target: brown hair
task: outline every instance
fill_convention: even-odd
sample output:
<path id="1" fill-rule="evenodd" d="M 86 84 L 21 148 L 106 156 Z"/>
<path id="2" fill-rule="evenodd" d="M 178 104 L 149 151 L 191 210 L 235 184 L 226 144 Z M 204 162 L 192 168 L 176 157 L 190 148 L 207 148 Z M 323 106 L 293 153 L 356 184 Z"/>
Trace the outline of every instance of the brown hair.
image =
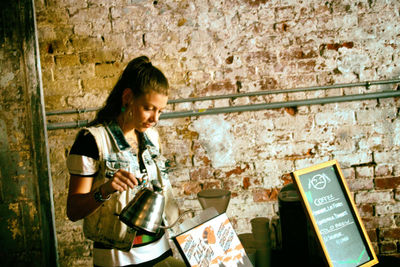
<path id="1" fill-rule="evenodd" d="M 168 95 L 169 84 L 167 79 L 160 70 L 152 65 L 148 57 L 144 56 L 136 58 L 129 62 L 107 99 L 105 105 L 97 112 L 96 117 L 89 125 L 102 124 L 108 123 L 115 119 L 121 112 L 122 104 L 122 94 L 125 89 L 129 88 L 132 90 L 134 97 L 138 97 L 151 91 L 154 91 L 161 94 Z"/>

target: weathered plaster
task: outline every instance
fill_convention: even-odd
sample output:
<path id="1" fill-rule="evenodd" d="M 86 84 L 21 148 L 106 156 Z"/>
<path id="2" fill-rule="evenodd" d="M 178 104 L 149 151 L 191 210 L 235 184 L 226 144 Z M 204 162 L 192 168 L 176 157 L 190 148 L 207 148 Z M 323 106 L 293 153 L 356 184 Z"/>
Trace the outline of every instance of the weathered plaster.
<path id="1" fill-rule="evenodd" d="M 234 157 L 236 150 L 235 152 L 234 138 L 231 132 L 232 125 L 223 119 L 223 116 L 209 116 L 207 117 L 199 118 L 192 123 L 190 128 L 195 131 L 199 133 L 199 140 L 204 147 L 207 153 L 211 160 L 211 163 L 214 168 L 233 166 L 236 162 Z"/>

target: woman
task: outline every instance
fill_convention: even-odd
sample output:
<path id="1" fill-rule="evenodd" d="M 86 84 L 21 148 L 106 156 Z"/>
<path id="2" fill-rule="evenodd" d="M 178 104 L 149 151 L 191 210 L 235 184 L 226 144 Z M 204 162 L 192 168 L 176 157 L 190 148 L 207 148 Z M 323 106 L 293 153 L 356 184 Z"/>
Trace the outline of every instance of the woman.
<path id="1" fill-rule="evenodd" d="M 84 220 L 84 233 L 86 237 L 94 241 L 93 260 L 94 266 L 151 266 L 172 255 L 168 240 L 163 230 L 157 235 L 148 235 L 134 231 L 121 222 L 117 216 L 139 190 L 146 179 L 146 183 L 152 180 L 158 180 L 162 186 L 166 200 L 166 207 L 163 217 L 166 223 L 173 222 L 178 216 L 178 209 L 172 197 L 171 188 L 165 169 L 165 161 L 160 152 L 157 132 L 153 129 L 166 105 L 168 98 L 168 81 L 161 71 L 152 65 L 147 57 L 143 56 L 130 61 L 107 99 L 104 107 L 98 112 L 96 117 L 89 127 L 79 132 L 68 157 L 67 164 L 70 174 L 70 182 L 67 203 L 67 215 L 71 221 Z"/>

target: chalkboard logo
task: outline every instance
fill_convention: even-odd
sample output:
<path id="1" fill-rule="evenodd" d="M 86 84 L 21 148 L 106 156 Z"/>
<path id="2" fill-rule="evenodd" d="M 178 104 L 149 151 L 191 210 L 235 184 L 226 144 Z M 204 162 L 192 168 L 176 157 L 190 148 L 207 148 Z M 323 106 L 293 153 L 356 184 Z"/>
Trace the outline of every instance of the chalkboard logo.
<path id="1" fill-rule="evenodd" d="M 318 174 L 312 177 L 309 181 L 308 188 L 311 189 L 311 187 L 312 187 L 317 190 L 321 190 L 325 189 L 326 185 L 331 182 L 331 179 L 324 173 L 320 174 Z"/>

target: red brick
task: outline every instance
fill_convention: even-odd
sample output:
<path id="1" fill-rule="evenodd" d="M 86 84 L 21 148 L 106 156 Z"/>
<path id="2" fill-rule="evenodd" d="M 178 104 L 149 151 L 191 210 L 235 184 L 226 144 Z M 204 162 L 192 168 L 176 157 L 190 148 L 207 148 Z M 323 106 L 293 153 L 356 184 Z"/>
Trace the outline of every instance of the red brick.
<path id="1" fill-rule="evenodd" d="M 202 188 L 201 187 L 199 182 L 188 182 L 183 185 L 183 192 L 185 195 L 189 195 L 196 194 L 201 191 Z"/>
<path id="2" fill-rule="evenodd" d="M 393 253 L 397 252 L 397 247 L 396 242 L 384 242 L 380 243 L 380 253 L 384 254 Z"/>
<path id="3" fill-rule="evenodd" d="M 351 48 L 355 47 L 354 46 L 354 43 L 352 42 L 344 42 L 343 44 L 342 42 L 342 47 Z"/>
<path id="4" fill-rule="evenodd" d="M 245 171 L 249 168 L 249 165 L 247 165 L 243 168 L 239 166 L 238 166 L 234 169 L 231 170 L 227 172 L 225 172 L 226 176 L 226 178 L 227 178 L 234 174 L 237 175 L 239 175 Z"/>
<path id="5" fill-rule="evenodd" d="M 354 47 L 354 43 L 352 42 L 346 42 L 339 44 L 340 43 L 326 44 L 326 48 L 329 50 L 336 50 L 336 51 L 340 48 L 344 47 L 348 48 L 352 48 Z"/>
<path id="6" fill-rule="evenodd" d="M 265 51 L 258 51 L 256 52 L 251 52 L 245 59 L 247 63 L 252 64 L 255 62 L 258 62 L 269 63 L 275 60 L 276 60 L 276 58 L 275 54 Z"/>
<path id="7" fill-rule="evenodd" d="M 187 21 L 185 18 L 180 18 L 178 21 L 177 26 L 180 27 L 184 25 Z"/>
<path id="8" fill-rule="evenodd" d="M 400 240 L 400 228 L 396 228 L 384 229 L 381 228 L 379 232 L 379 239 L 382 240 L 390 241 L 391 240 Z"/>
<path id="9" fill-rule="evenodd" d="M 271 78 L 266 78 L 260 81 L 260 89 L 263 90 L 270 90 L 279 89 L 277 87 L 278 82 L 275 79 Z"/>
<path id="10" fill-rule="evenodd" d="M 355 192 L 361 190 L 368 190 L 373 189 L 374 186 L 373 181 L 372 179 L 358 178 L 360 179 L 347 179 L 347 182 L 349 186 L 351 192 Z"/>
<path id="11" fill-rule="evenodd" d="M 203 157 L 199 157 L 200 162 L 201 161 L 206 165 L 210 165 L 211 163 L 211 161 L 208 156 L 201 156 Z"/>
<path id="12" fill-rule="evenodd" d="M 236 229 L 237 229 L 238 225 L 237 219 L 234 217 L 230 217 L 229 220 L 232 225 L 233 228 Z"/>
<path id="13" fill-rule="evenodd" d="M 283 185 L 286 185 L 293 182 L 291 175 L 288 173 L 283 175 L 282 175 L 280 179 L 283 181 Z"/>
<path id="14" fill-rule="evenodd" d="M 277 200 L 277 196 L 279 192 L 278 189 L 274 188 L 275 189 L 259 189 L 253 190 L 253 201 L 256 202 L 260 202 L 275 201 Z"/>
<path id="15" fill-rule="evenodd" d="M 374 209 L 372 204 L 363 204 L 356 206 L 358 207 L 358 211 L 361 217 L 372 217 L 374 212 Z"/>
<path id="16" fill-rule="evenodd" d="M 202 189 L 212 189 L 221 188 L 221 182 L 219 181 L 207 181 L 205 182 L 204 183 Z M 229 189 L 228 187 L 227 189 Z"/>
<path id="17" fill-rule="evenodd" d="M 297 112 L 297 107 L 287 107 L 283 109 L 290 115 L 294 116 Z"/>
<path id="18" fill-rule="evenodd" d="M 229 94 L 227 93 L 235 93 L 236 89 L 236 85 L 232 83 L 230 82 L 232 81 L 220 81 L 222 82 L 218 82 L 211 84 L 204 88 L 200 90 L 199 94 L 202 95 L 207 95 L 207 93 L 215 93 L 217 92 Z"/>
<path id="19" fill-rule="evenodd" d="M 390 216 L 384 216 L 376 217 L 378 216 L 370 217 L 362 217 L 362 221 L 366 229 L 380 228 L 383 227 L 390 227 L 392 224 L 392 216 L 388 215 Z"/>
<path id="20" fill-rule="evenodd" d="M 250 179 L 249 177 L 244 177 L 243 180 L 243 189 L 247 190 L 251 184 Z"/>
<path id="21" fill-rule="evenodd" d="M 226 58 L 225 62 L 228 64 L 232 64 L 233 62 L 234 57 L 232 56 L 228 56 L 230 57 Z"/>
<path id="22" fill-rule="evenodd" d="M 337 43 L 332 43 L 334 44 L 327 44 L 326 47 L 328 50 L 335 50 L 337 51 L 340 47 L 341 46 Z"/>
<path id="23" fill-rule="evenodd" d="M 328 5 L 324 4 L 325 3 L 321 1 L 319 4 L 317 1 L 314 7 L 314 12 L 316 16 L 324 15 L 324 17 L 330 13 L 331 13 L 329 8 Z"/>
<path id="24" fill-rule="evenodd" d="M 208 156 L 204 148 L 199 142 L 195 141 L 193 141 L 192 149 L 193 151 L 193 157 L 195 164 L 195 166 L 199 166 L 199 165 L 203 166 L 207 166 L 211 167 L 211 161 Z"/>
<path id="25" fill-rule="evenodd" d="M 319 48 L 319 51 L 320 55 L 323 55 L 325 50 L 333 50 L 338 51 L 338 49 L 344 47 L 348 48 L 352 48 L 354 47 L 354 43 L 352 42 L 344 42 L 342 43 L 337 43 L 321 44 Z"/>
<path id="26" fill-rule="evenodd" d="M 262 179 L 254 179 L 252 180 L 254 185 L 261 185 L 263 183 Z"/>
<path id="27" fill-rule="evenodd" d="M 316 62 L 313 60 L 309 60 L 311 61 L 299 62 L 298 61 L 298 65 L 297 65 L 299 73 L 300 72 L 310 72 L 314 71 L 315 65 L 316 67 Z"/>
<path id="28" fill-rule="evenodd" d="M 380 189 L 392 189 L 399 188 L 400 186 L 400 177 L 391 177 L 389 178 L 378 178 L 374 180 L 375 184 L 375 188 L 379 190 Z"/>
<path id="29" fill-rule="evenodd" d="M 243 186 L 242 181 L 242 179 L 238 178 L 233 178 L 229 179 L 216 180 L 219 181 L 222 186 L 223 184 L 223 188 L 232 191 L 241 191 Z"/>
<path id="30" fill-rule="evenodd" d="M 282 51 L 279 55 L 281 60 L 292 60 L 305 59 L 309 59 L 318 57 L 318 53 L 317 52 L 312 50 L 308 52 L 304 52 L 303 49 L 294 49 L 292 50 L 286 50 Z"/>
<path id="31" fill-rule="evenodd" d="M 195 168 L 190 171 L 190 179 L 193 181 L 200 181 L 214 178 L 213 171 L 211 168 L 207 167 L 198 167 L 200 168 Z"/>
<path id="32" fill-rule="evenodd" d="M 253 7 L 256 7 L 266 3 L 269 0 L 244 0 L 244 2 Z"/>
<path id="33" fill-rule="evenodd" d="M 369 238 L 371 242 L 377 242 L 378 238 L 377 237 L 376 229 L 369 229 L 371 230 L 367 230 L 367 233 Z"/>
<path id="34" fill-rule="evenodd" d="M 303 52 L 305 51 L 300 50 L 296 50 L 295 52 L 294 50 L 293 56 L 297 59 L 305 59 L 314 58 L 318 56 L 318 54 L 314 51 L 310 51 L 307 53 Z"/>
<path id="35" fill-rule="evenodd" d="M 176 132 L 180 137 L 181 138 L 187 139 L 189 140 L 198 139 L 199 133 L 194 131 L 189 130 L 186 126 L 184 127 L 178 127 L 176 128 Z"/>

